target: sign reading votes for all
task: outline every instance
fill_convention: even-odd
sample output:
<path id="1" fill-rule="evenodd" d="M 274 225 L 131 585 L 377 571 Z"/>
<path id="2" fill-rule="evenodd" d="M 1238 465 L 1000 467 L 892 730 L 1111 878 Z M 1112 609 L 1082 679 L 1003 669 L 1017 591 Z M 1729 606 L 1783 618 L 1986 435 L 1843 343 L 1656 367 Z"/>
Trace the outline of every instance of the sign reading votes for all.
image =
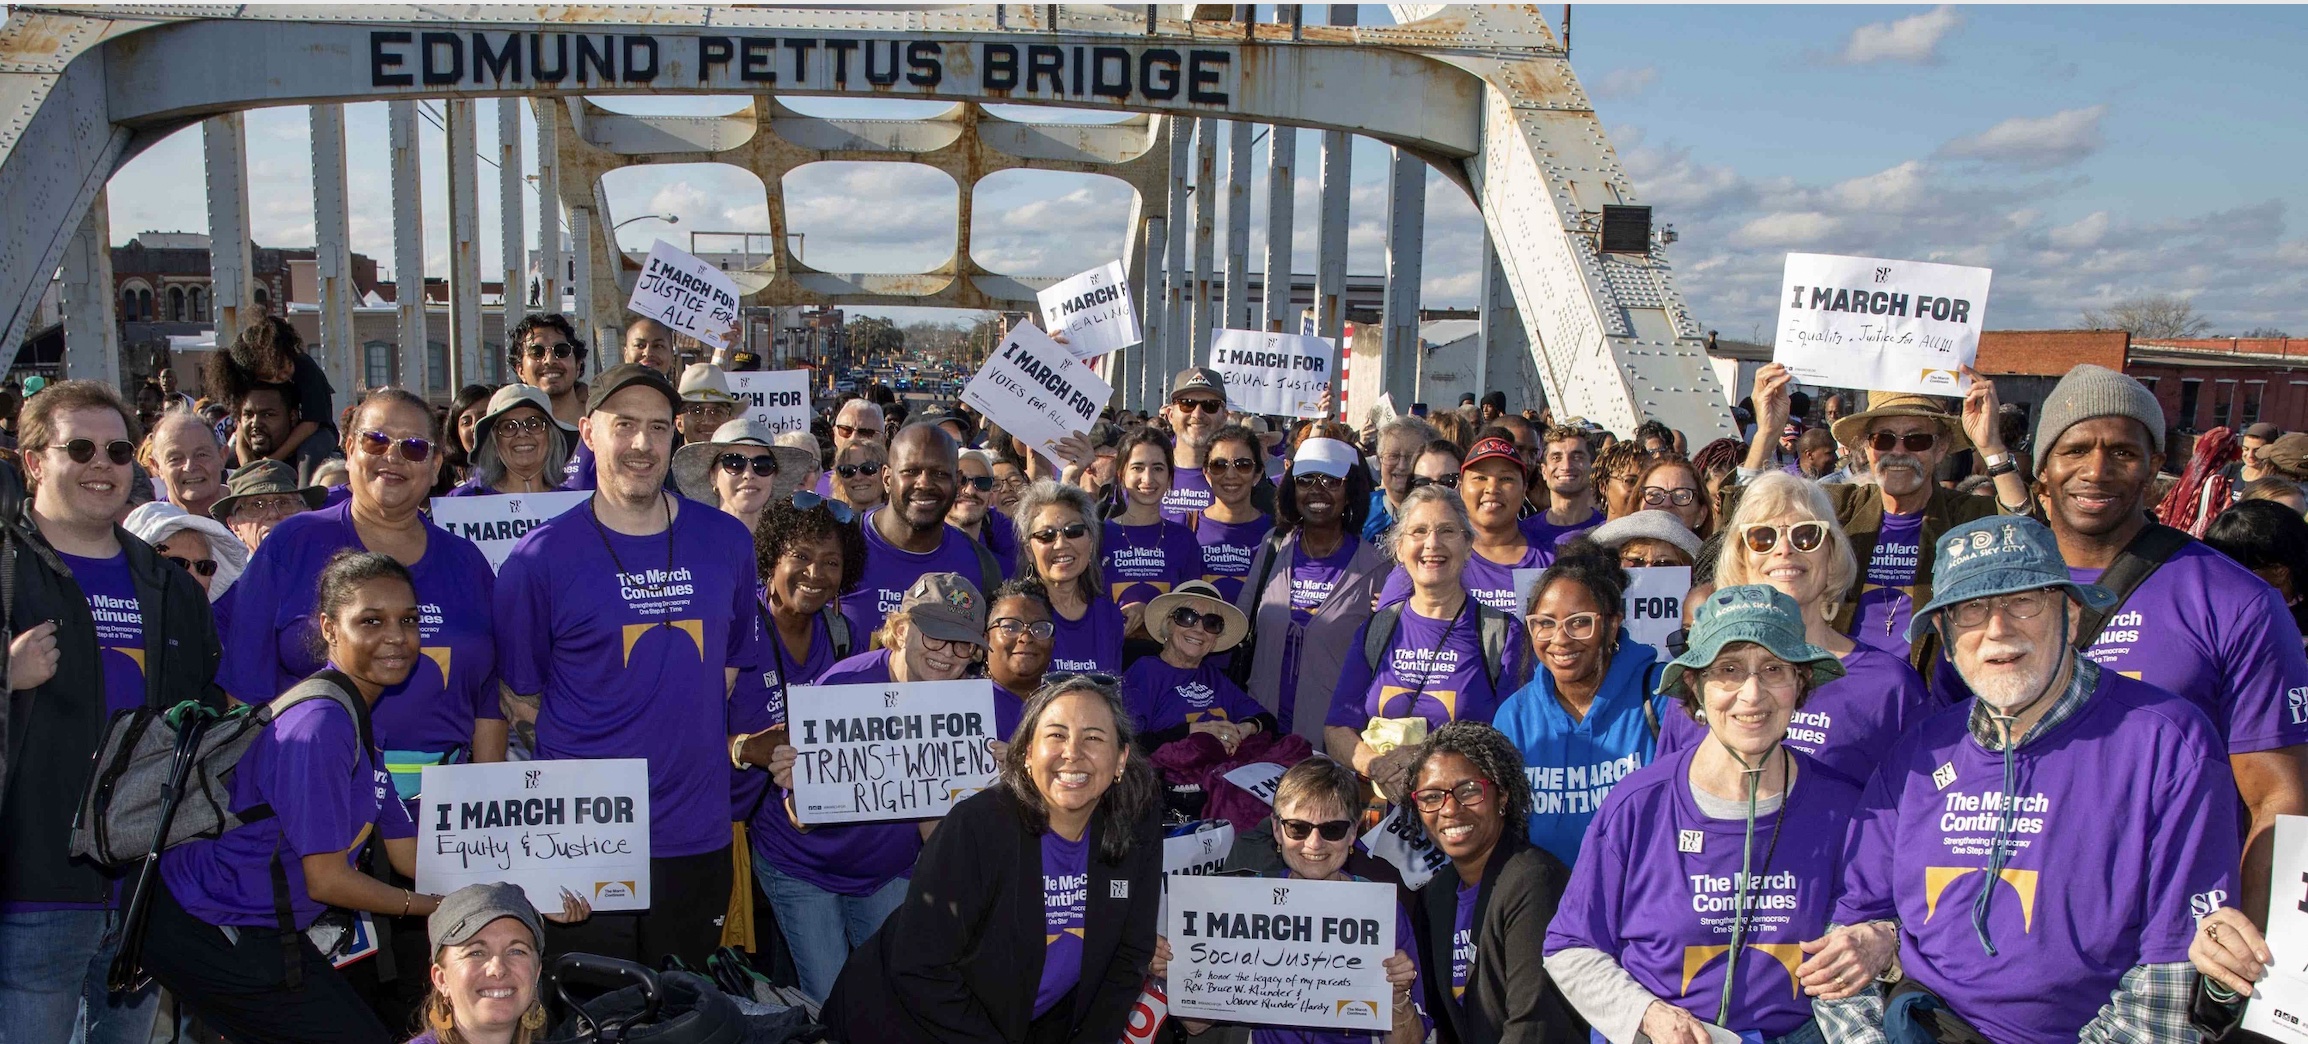
<path id="1" fill-rule="evenodd" d="M 559 910 L 562 888 L 586 897 L 597 911 L 638 910 L 650 907 L 649 794 L 646 759 L 574 759 L 429 766 L 422 770 L 416 886 L 419 891 L 442 896 L 467 884 L 502 881 L 519 885 L 539 910 Z"/>
<path id="2" fill-rule="evenodd" d="M 1176 1016 L 1331 1030 L 1386 1030 L 1391 1026 L 1393 997 L 1382 963 L 1394 953 L 1397 910 L 1394 886 L 1385 883 L 1179 875 L 1171 877 L 1166 932 L 1173 954 L 1169 975 L 1169 1009 Z"/>
<path id="3" fill-rule="evenodd" d="M 963 401 L 1039 452 L 1050 453 L 1057 441 L 1069 435 L 1089 432 L 1099 411 L 1112 397 L 1112 387 L 1042 331 L 1026 323 L 1019 323 L 962 390 Z"/>
<path id="4" fill-rule="evenodd" d="M 635 283 L 627 308 L 633 312 L 659 321 L 677 333 L 688 335 L 717 349 L 731 348 L 737 339 L 739 327 L 739 293 L 733 281 L 716 266 L 661 240 L 656 240 Z"/>
<path id="5" fill-rule="evenodd" d="M 953 681 L 792 687 L 788 694 L 787 725 L 797 756 L 793 774 L 794 806 L 799 821 L 806 825 L 943 817 L 954 803 L 992 784 L 999 769 L 987 742 L 996 738 L 992 686 L 985 678 Z"/>

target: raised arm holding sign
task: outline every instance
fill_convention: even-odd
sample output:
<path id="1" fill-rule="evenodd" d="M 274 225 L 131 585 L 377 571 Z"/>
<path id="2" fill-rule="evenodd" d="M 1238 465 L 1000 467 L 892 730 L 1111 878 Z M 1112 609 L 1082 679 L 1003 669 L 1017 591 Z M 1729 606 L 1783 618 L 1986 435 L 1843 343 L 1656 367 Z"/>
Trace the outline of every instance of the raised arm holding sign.
<path id="1" fill-rule="evenodd" d="M 676 332 L 689 335 L 719 350 L 731 349 L 739 339 L 740 294 L 734 282 L 716 266 L 661 240 L 656 240 L 645 262 L 627 304 L 629 311 L 656 320 Z"/>
<path id="2" fill-rule="evenodd" d="M 1042 331 L 1024 322 L 1016 325 L 962 391 L 963 401 L 1039 452 L 1064 458 L 1057 444 L 1071 435 L 1086 434 L 1112 396 L 1112 387 Z"/>
<path id="3" fill-rule="evenodd" d="M 1923 262 L 1791 252 L 1786 260 L 1773 358 L 1807 385 L 1960 396 L 1970 384 L 1961 372 L 1975 361 L 1992 271 L 1988 269 Z"/>

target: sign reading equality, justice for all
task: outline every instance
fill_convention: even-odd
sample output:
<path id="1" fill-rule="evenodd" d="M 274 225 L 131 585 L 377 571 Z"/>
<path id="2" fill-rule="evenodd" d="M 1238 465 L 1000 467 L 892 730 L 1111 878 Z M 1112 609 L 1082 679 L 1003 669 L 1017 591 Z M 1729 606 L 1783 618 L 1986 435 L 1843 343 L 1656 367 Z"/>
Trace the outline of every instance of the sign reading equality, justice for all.
<path id="1" fill-rule="evenodd" d="M 731 349 L 738 336 L 740 295 L 733 281 L 716 266 L 661 240 L 656 240 L 645 261 L 627 305 L 630 311 L 659 321 L 677 333 L 688 335 L 717 349 Z"/>
<path id="2" fill-rule="evenodd" d="M 1211 365 L 1226 382 L 1228 405 L 1247 413 L 1312 418 L 1323 417 L 1319 399 L 1331 388 L 1332 343 L 1326 338 L 1271 332 L 1223 329 L 1215 333 L 1210 352 Z"/>
<path id="3" fill-rule="evenodd" d="M 1088 432 L 1112 395 L 1112 388 L 1086 365 L 1032 324 L 1018 323 L 963 389 L 962 401 L 1035 449 L 1049 454 L 1057 441 L 1069 435 Z"/>
<path id="4" fill-rule="evenodd" d="M 467 884 L 502 881 L 517 884 L 540 911 L 560 910 L 562 888 L 586 897 L 596 911 L 645 910 L 651 903 L 648 784 L 646 759 L 575 759 L 429 766 L 422 769 L 416 889 L 441 896 Z"/>
<path id="5" fill-rule="evenodd" d="M 1970 384 L 1958 371 L 1975 362 L 1992 270 L 1926 262 L 1800 253 L 1787 255 L 1773 359 L 1785 365 L 1798 381 L 1815 386 L 1881 389 L 1948 396 L 1964 394 Z"/>
<path id="6" fill-rule="evenodd" d="M 1065 332 L 1068 350 L 1078 359 L 1086 361 L 1141 342 L 1142 335 L 1121 262 L 1113 262 L 1073 276 L 1037 293 L 1046 328 Z"/>
<path id="7" fill-rule="evenodd" d="M 592 491 L 579 490 L 463 497 L 435 497 L 430 502 L 434 522 L 450 532 L 473 542 L 482 552 L 494 571 L 499 570 L 513 547 L 528 531 L 589 499 Z"/>
<path id="8" fill-rule="evenodd" d="M 999 769 L 987 743 L 996 737 L 991 683 L 983 678 L 953 681 L 791 687 L 788 695 L 787 724 L 797 756 L 793 774 L 794 804 L 798 820 L 807 825 L 943 817 L 953 804 L 992 784 Z"/>
<path id="9" fill-rule="evenodd" d="M 776 434 L 809 430 L 811 411 L 809 370 L 731 371 L 727 377 L 742 414 L 770 428 Z"/>
<path id="10" fill-rule="evenodd" d="M 1385 1030 L 1391 1026 L 1393 997 L 1382 963 L 1395 952 L 1396 902 L 1394 886 L 1385 883 L 1179 875 L 1171 878 L 1166 932 L 1173 954 L 1169 972 L 1169 1009 L 1176 1016 L 1333 1030 Z"/>

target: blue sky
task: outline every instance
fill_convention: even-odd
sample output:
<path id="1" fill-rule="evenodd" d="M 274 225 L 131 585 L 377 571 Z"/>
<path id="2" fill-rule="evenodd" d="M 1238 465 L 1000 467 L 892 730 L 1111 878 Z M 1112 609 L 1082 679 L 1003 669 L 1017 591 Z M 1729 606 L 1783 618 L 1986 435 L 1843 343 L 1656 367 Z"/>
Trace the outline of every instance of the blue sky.
<path id="1" fill-rule="evenodd" d="M 1998 270 L 1987 321 L 1995 329 L 2073 326 L 2080 310 L 2146 291 L 2190 295 L 2223 333 L 2274 325 L 2308 337 L 2308 62 L 2308 9 L 2293 7 L 1579 6 L 1573 9 L 1572 61 L 1643 200 L 1682 237 L 1669 253 L 1680 287 L 1706 325 L 1740 339 L 1773 322 L 1772 286 L 1789 249 L 1988 264 Z M 820 165 L 788 176 L 789 217 L 814 265 L 841 271 L 923 271 L 951 253 L 954 186 L 919 166 Z M 1062 276 L 1118 255 L 1130 192 L 1113 180 L 1051 175 L 983 182 L 978 195 L 977 257 L 995 270 Z M 649 168 L 618 173 L 606 188 L 615 219 L 656 211 L 681 214 L 680 226 L 640 221 L 620 234 L 629 250 L 700 227 L 767 231 L 763 194 L 750 175 L 724 168 Z M 250 114 L 255 238 L 266 246 L 310 244 L 309 142 L 303 108 Z M 146 229 L 205 230 L 197 130 L 161 143 L 115 176 L 111 199 L 115 243 Z M 1430 176 L 1424 300 L 1431 307 L 1471 302 L 1482 233 L 1474 209 L 1454 186 Z M 1382 270 L 1386 150 L 1365 141 L 1356 147 L 1351 268 Z M 383 105 L 349 109 L 353 199 L 389 199 Z M 425 126 L 427 271 L 443 274 L 447 249 L 441 132 Z M 1297 267 L 1312 269 L 1315 134 L 1301 136 Z M 393 267 L 389 207 L 355 206 L 354 247 Z M 497 258 L 495 172 L 481 166 L 484 265 Z M 1264 147 L 1255 156 L 1253 255 L 1263 256 Z M 618 108 L 692 112 L 715 107 L 713 99 L 616 102 Z M 494 102 L 480 103 L 482 155 L 494 158 Z M 1384 7 L 1363 6 L 1365 23 L 1385 21 Z"/>

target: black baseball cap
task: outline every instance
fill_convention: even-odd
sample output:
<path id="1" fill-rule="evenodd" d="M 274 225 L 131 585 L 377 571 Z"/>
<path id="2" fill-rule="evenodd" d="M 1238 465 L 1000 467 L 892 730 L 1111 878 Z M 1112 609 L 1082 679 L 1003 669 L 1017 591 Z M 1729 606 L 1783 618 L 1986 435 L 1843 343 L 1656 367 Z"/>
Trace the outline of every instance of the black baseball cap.
<path id="1" fill-rule="evenodd" d="M 645 386 L 663 395 L 672 410 L 677 414 L 682 410 L 682 399 L 677 389 L 661 372 L 637 363 L 624 363 L 605 371 L 592 383 L 592 392 L 587 409 L 588 413 L 600 411 L 609 399 L 627 387 Z"/>

